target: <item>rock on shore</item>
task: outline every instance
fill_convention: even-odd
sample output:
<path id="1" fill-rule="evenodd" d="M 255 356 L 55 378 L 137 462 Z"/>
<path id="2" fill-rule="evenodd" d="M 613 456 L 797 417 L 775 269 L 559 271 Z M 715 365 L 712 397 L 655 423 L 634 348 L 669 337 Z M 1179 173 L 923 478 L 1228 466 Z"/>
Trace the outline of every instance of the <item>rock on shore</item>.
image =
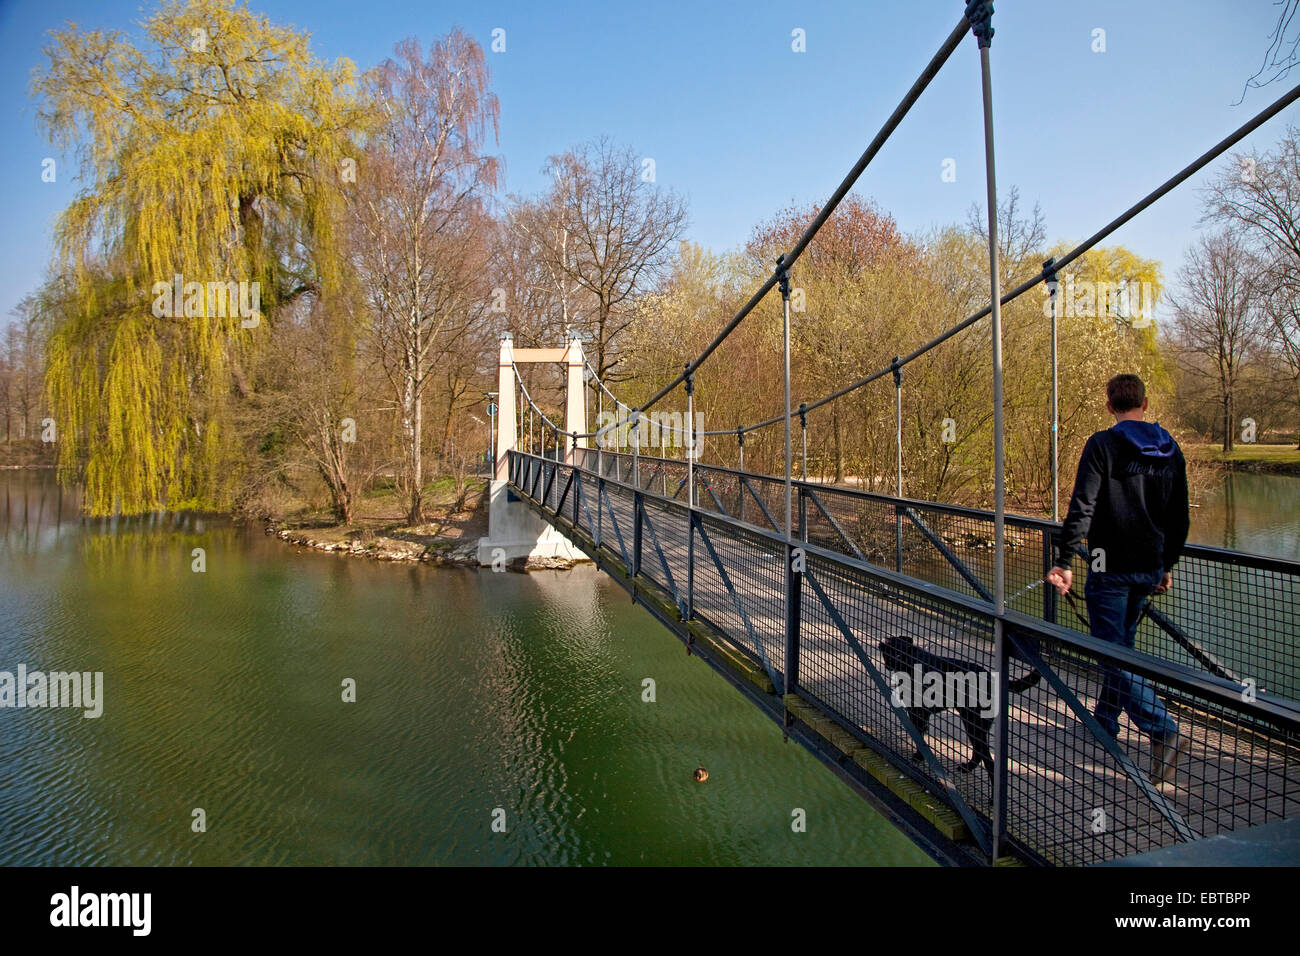
<path id="1" fill-rule="evenodd" d="M 344 532 L 338 529 L 303 529 L 285 528 L 270 522 L 265 532 L 296 546 L 322 551 L 365 557 L 377 560 L 428 563 L 444 566 L 479 567 L 477 537 L 465 540 L 431 539 L 426 536 L 392 537 L 367 531 Z M 555 558 L 520 558 L 506 565 L 510 571 L 567 570 L 582 562 Z"/>

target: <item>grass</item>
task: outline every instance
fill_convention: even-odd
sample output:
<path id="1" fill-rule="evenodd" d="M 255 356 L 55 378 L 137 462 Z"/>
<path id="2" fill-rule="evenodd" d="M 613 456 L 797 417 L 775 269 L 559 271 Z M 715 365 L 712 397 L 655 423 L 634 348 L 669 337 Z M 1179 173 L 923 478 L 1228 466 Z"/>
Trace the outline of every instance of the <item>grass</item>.
<path id="1" fill-rule="evenodd" d="M 389 479 L 383 479 L 355 502 L 352 525 L 345 527 L 336 525 L 332 512 L 318 505 L 314 507 L 300 503 L 287 509 L 284 518 L 285 525 L 292 528 L 332 529 L 342 535 L 363 530 L 379 533 L 401 532 L 431 537 L 455 536 L 470 532 L 486 521 L 486 511 L 481 507 L 485 499 L 486 481 L 478 477 L 468 478 L 465 510 L 452 511 L 455 500 L 455 482 L 448 476 L 439 476 L 425 485 L 424 504 L 427 522 L 417 526 L 407 524 L 405 518 L 406 500 L 398 496 Z"/>
<path id="2" fill-rule="evenodd" d="M 1225 454 L 1219 444 L 1204 443 L 1186 446 L 1190 457 L 1194 457 L 1198 460 L 1222 463 L 1262 463 L 1284 465 L 1300 465 L 1300 451 L 1294 443 L 1278 444 L 1253 443 L 1247 444 L 1237 443 L 1233 451 Z"/>

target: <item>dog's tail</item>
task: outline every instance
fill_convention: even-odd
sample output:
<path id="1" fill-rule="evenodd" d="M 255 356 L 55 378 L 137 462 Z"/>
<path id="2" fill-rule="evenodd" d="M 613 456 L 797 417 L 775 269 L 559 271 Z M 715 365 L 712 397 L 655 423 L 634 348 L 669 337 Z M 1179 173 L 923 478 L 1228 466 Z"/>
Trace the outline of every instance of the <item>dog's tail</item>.
<path id="1" fill-rule="evenodd" d="M 1036 669 L 1032 669 L 1029 673 L 1019 678 L 1012 680 L 1008 685 L 1008 692 L 1019 694 L 1038 684 L 1041 679 L 1041 673 Z"/>

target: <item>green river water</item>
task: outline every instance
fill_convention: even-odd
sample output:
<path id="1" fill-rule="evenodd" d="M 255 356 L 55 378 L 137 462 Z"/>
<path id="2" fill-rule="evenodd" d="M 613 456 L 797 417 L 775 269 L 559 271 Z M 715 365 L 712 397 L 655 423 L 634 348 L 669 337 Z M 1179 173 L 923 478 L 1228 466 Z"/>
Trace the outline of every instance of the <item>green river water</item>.
<path id="1" fill-rule="evenodd" d="M 0 504 L 8 515 L 0 551 L 0 669 L 103 671 L 103 715 L 89 720 L 73 709 L 0 709 L 0 864 L 94 865 L 323 864 L 919 864 L 929 859 L 796 743 L 783 744 L 779 729 L 593 567 L 523 575 L 399 565 L 297 550 L 255 529 L 202 519 L 81 524 L 66 497 L 43 474 L 0 472 Z M 206 549 L 206 572 L 191 571 L 193 548 Z M 342 702 L 343 679 L 356 680 L 356 703 Z M 206 833 L 191 832 L 196 807 L 206 814 Z M 642 702 L 644 678 L 655 680 L 655 703 Z M 792 830 L 796 808 L 806 813 L 806 832 Z M 700 763 L 711 773 L 704 785 L 692 778 Z"/>

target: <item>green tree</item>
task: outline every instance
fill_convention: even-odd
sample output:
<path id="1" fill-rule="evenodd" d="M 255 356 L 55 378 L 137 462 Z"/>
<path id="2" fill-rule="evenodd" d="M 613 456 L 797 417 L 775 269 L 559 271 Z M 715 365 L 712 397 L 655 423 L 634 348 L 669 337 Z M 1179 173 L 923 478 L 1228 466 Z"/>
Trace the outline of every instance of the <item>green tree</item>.
<path id="1" fill-rule="evenodd" d="M 250 370 L 271 335 L 279 308 L 303 295 L 326 292 L 341 277 L 334 233 L 344 195 L 341 171 L 352 154 L 350 132 L 363 128 L 350 62 L 322 63 L 310 53 L 307 36 L 276 25 L 231 0 L 168 0 L 146 22 L 141 46 L 119 32 L 55 30 L 33 82 L 42 121 L 54 144 L 80 152 L 87 185 L 57 222 L 58 253 L 76 286 L 50 337 L 47 388 L 59 430 L 61 478 L 85 480 L 87 510 L 98 514 L 228 504 L 238 454 L 229 403 L 258 387 Z M 183 284 L 184 310 L 176 316 L 168 289 L 179 274 Z M 240 309 L 222 296 L 231 282 L 248 282 Z"/>

